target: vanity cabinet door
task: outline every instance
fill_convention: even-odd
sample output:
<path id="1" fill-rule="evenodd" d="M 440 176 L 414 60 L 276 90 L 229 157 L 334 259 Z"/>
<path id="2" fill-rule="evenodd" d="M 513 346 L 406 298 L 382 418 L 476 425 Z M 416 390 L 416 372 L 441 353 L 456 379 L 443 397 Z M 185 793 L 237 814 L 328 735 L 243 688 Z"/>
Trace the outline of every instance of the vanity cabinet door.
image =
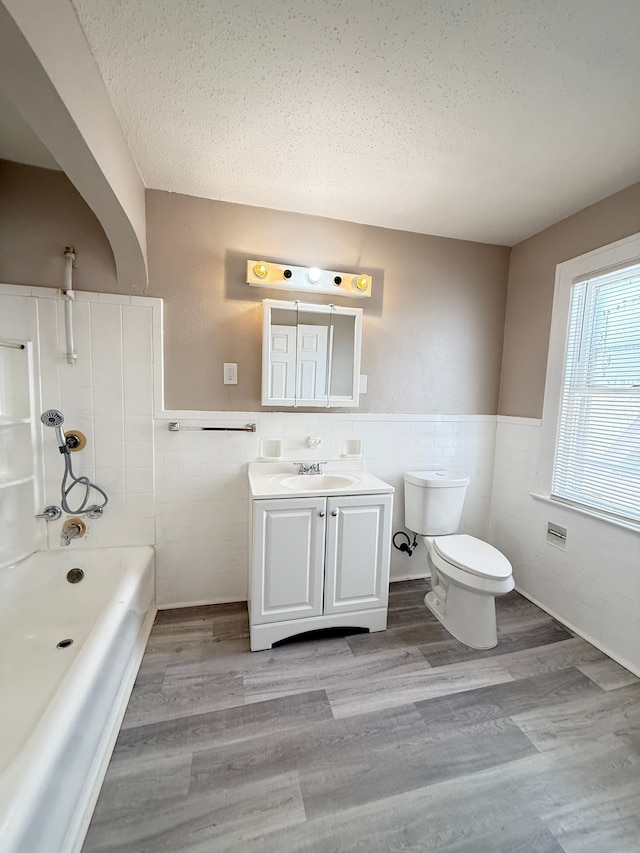
<path id="1" fill-rule="evenodd" d="M 322 615 L 323 609 L 323 578 L 326 508 L 326 497 L 254 501 L 253 508 L 252 594 L 251 598 L 252 624 L 260 624 Z"/>
<path id="2" fill-rule="evenodd" d="M 392 495 L 365 495 L 363 496 L 333 497 L 327 499 L 327 522 L 325 584 L 325 599 L 324 610 L 326 614 L 386 607 L 388 600 Z"/>

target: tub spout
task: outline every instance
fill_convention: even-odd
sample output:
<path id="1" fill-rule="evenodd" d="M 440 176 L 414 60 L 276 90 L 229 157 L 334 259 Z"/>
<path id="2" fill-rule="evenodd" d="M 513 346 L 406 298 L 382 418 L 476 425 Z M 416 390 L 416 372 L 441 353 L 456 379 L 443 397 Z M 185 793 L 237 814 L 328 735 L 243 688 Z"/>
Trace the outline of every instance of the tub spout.
<path id="1" fill-rule="evenodd" d="M 61 546 L 69 546 L 72 539 L 76 538 L 82 535 L 83 533 L 82 527 L 77 523 L 72 523 L 65 526 L 62 531 L 60 542 Z"/>

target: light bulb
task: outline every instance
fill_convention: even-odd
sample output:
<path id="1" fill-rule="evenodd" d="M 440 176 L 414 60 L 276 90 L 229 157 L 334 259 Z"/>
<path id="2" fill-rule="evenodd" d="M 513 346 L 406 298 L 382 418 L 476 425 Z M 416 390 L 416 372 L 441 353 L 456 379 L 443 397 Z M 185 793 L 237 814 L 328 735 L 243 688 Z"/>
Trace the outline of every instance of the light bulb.
<path id="1" fill-rule="evenodd" d="M 365 291 L 369 289 L 370 280 L 368 276 L 363 275 L 361 276 L 354 276 L 353 283 L 354 288 L 360 291 Z"/>
<path id="2" fill-rule="evenodd" d="M 321 276 L 321 269 L 314 267 L 309 269 L 307 274 L 309 282 L 313 284 L 317 283 Z"/>
<path id="3" fill-rule="evenodd" d="M 257 278 L 263 279 L 266 278 L 269 272 L 269 266 L 265 263 L 261 262 L 254 265 L 253 271 Z"/>

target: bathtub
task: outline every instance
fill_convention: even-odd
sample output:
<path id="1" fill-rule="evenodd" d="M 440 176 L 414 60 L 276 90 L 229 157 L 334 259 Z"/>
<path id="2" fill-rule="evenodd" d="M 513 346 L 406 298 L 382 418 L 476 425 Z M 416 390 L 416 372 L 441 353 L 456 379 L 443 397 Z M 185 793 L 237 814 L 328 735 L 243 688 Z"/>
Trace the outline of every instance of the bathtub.
<path id="1" fill-rule="evenodd" d="M 150 546 L 93 550 L 64 549 L 38 553 L 0 572 L 0 849 L 4 853 L 77 853 L 81 847 L 155 615 L 154 594 L 154 551 Z M 76 567 L 84 570 L 84 579 L 74 584 L 67 581 L 67 573 Z"/>

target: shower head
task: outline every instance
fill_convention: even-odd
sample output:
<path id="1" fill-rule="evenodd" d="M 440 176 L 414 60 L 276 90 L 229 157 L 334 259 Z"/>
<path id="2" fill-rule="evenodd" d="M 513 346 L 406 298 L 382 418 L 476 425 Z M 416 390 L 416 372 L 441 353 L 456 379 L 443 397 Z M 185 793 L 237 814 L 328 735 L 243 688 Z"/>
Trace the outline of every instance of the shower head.
<path id="1" fill-rule="evenodd" d="M 44 425 L 55 429 L 58 444 L 62 453 L 67 450 L 66 440 L 61 428 L 64 421 L 64 416 L 59 410 L 51 409 L 45 411 L 41 416 L 41 420 Z"/>
<path id="2" fill-rule="evenodd" d="M 64 422 L 64 416 L 59 410 L 51 409 L 44 412 L 41 416 L 41 420 L 44 425 L 55 428 L 61 426 Z"/>

